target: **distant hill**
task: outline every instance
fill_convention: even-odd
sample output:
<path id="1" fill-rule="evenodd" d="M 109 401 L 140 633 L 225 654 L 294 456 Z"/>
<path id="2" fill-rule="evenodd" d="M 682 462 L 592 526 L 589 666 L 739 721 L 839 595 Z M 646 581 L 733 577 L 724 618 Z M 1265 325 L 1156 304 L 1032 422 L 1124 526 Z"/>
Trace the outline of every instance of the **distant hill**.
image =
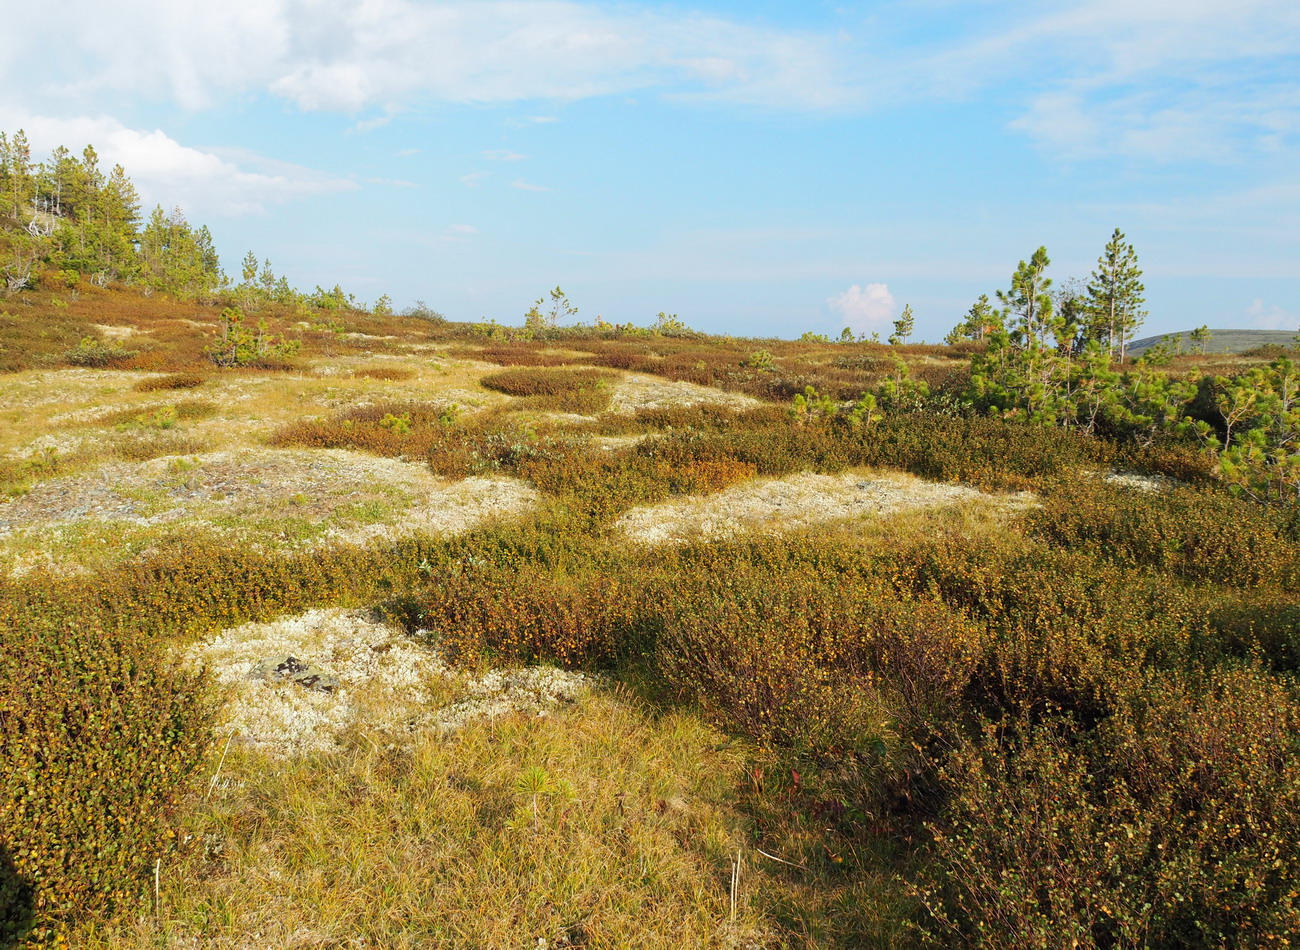
<path id="1" fill-rule="evenodd" d="M 1240 354 L 1266 344 L 1286 346 L 1295 346 L 1297 334 L 1294 330 L 1224 329 L 1211 329 L 1211 338 L 1208 345 L 1208 353 L 1219 353 Z M 1158 343 L 1165 342 L 1176 350 L 1181 339 L 1183 352 L 1195 352 L 1195 346 L 1190 339 L 1191 331 L 1182 331 L 1143 338 L 1130 344 L 1128 352 L 1135 357 L 1140 356 L 1147 350 Z"/>

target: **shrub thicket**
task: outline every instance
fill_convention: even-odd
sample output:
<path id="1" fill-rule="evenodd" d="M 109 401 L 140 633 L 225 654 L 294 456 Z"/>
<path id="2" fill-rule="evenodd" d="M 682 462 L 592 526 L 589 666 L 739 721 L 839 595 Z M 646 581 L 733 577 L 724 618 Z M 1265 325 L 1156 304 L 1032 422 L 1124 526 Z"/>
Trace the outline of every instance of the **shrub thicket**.
<path id="1" fill-rule="evenodd" d="M 212 708 L 198 676 L 168 668 L 126 636 L 106 632 L 89 618 L 46 626 L 29 617 L 22 626 L 0 623 L 4 649 L 0 651 L 0 847 L 10 856 L 16 876 L 29 891 L 36 941 L 52 938 L 74 917 L 112 913 L 138 900 L 155 864 L 174 843 L 170 829 L 190 779 L 206 748 Z M 0 920 L 0 944 L 21 938 L 22 921 Z"/>

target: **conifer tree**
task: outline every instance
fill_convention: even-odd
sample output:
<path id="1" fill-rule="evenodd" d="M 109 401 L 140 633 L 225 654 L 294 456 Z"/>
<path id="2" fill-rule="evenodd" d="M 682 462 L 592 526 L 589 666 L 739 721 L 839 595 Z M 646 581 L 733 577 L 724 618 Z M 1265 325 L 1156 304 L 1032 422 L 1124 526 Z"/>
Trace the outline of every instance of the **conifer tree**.
<path id="1" fill-rule="evenodd" d="M 1123 361 L 1126 356 L 1128 344 L 1137 328 L 1141 326 L 1146 314 L 1142 309 L 1144 288 L 1135 250 L 1127 241 L 1122 231 L 1117 227 L 1101 256 L 1088 284 L 1089 306 L 1099 336 L 1104 335 L 1109 351 Z"/>
<path id="2" fill-rule="evenodd" d="M 910 305 L 905 305 L 904 309 L 898 320 L 894 321 L 894 333 L 888 339 L 889 345 L 898 345 L 906 343 L 914 331 L 914 315 Z"/>
<path id="3" fill-rule="evenodd" d="M 956 326 L 944 339 L 949 346 L 967 340 L 982 340 L 1002 326 L 1002 315 L 991 305 L 987 294 L 982 294 L 966 313 L 964 321 Z"/>
<path id="4" fill-rule="evenodd" d="M 1005 309 L 1005 316 L 1017 318 L 1010 331 L 1012 340 L 1018 345 L 1031 350 L 1039 348 L 1051 329 L 1053 301 L 1049 291 L 1052 281 L 1045 273 L 1050 261 L 1045 247 L 1040 246 L 1033 254 L 1028 262 L 1021 260 L 1013 275 L 1010 290 L 996 292 Z"/>

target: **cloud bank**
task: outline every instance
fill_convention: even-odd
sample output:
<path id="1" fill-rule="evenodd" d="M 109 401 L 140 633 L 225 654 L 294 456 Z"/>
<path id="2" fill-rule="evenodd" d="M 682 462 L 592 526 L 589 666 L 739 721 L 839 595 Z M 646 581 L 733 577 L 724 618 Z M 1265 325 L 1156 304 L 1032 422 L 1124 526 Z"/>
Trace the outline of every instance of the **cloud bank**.
<path id="1" fill-rule="evenodd" d="M 268 206 L 299 199 L 355 189 L 356 182 L 295 165 L 279 162 L 242 150 L 207 151 L 183 145 L 160 130 L 147 131 L 129 128 L 110 116 L 55 118 L 13 112 L 0 108 L 0 128 L 24 129 L 32 145 L 34 159 L 42 160 L 57 146 L 66 145 L 76 152 L 87 143 L 93 144 L 105 169 L 120 163 L 134 182 L 145 210 L 160 202 L 181 206 L 191 217 L 233 217 L 266 212 Z"/>
<path id="2" fill-rule="evenodd" d="M 886 283 L 869 283 L 864 286 L 855 284 L 845 291 L 828 299 L 827 305 L 842 317 L 845 324 L 856 333 L 870 332 L 878 329 L 893 317 L 896 305 L 894 298 Z"/>

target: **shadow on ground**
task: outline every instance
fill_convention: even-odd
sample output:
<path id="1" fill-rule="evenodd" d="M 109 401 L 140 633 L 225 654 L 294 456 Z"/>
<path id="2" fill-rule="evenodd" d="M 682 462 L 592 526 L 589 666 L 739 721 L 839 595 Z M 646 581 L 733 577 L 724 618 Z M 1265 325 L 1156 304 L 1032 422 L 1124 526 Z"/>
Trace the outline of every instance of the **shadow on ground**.
<path id="1" fill-rule="evenodd" d="M 34 911 L 30 886 L 19 874 L 7 849 L 0 845 L 0 950 L 21 947 L 32 928 Z"/>

